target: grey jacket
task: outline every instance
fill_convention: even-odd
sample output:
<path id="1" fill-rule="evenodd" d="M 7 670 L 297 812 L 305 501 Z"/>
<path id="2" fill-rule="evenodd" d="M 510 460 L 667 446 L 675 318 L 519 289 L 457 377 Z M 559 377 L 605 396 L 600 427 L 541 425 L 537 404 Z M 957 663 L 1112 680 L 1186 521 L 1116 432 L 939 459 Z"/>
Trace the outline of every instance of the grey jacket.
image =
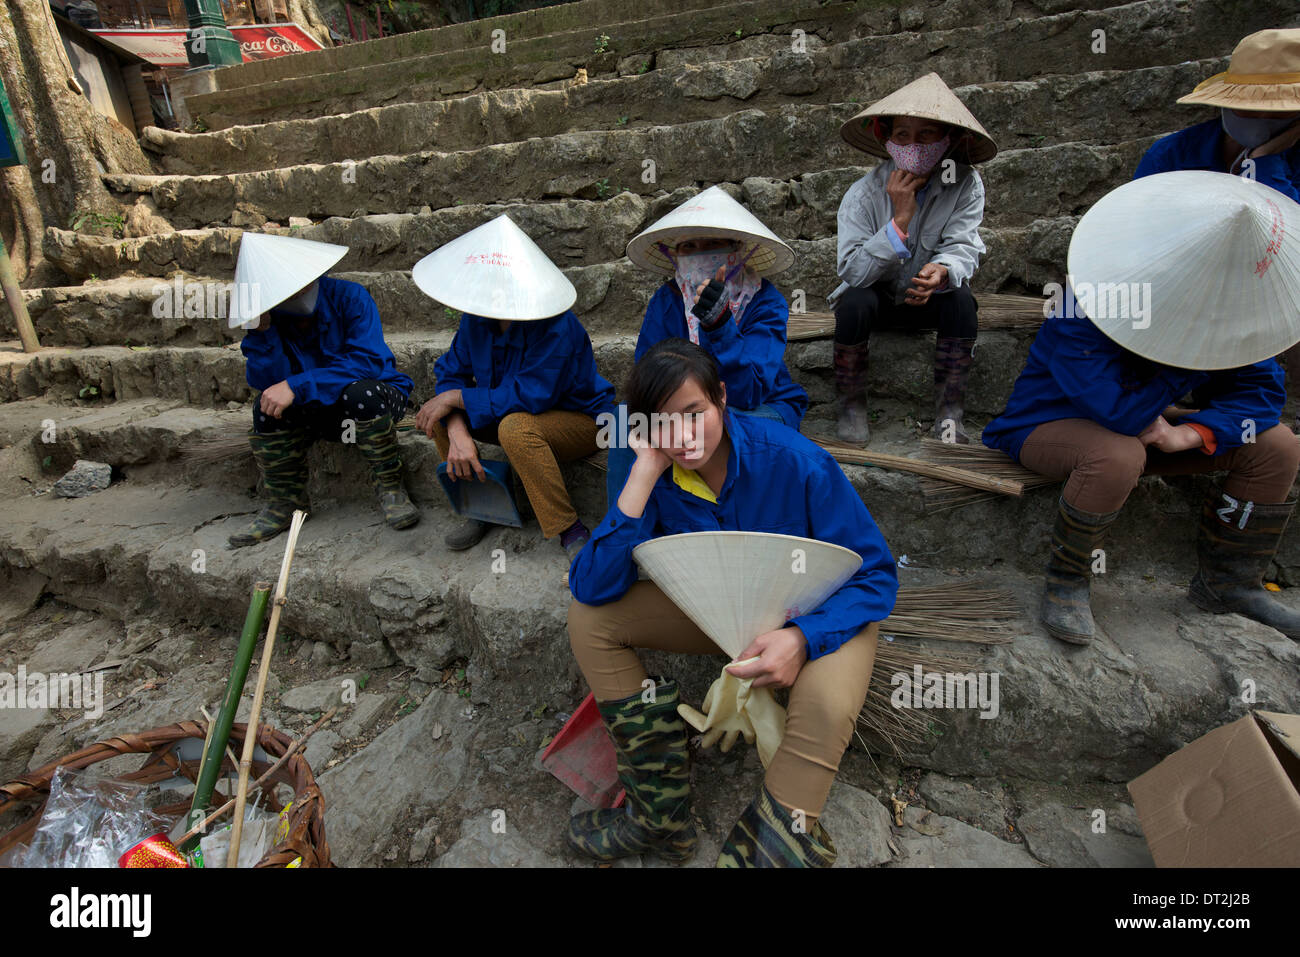
<path id="1" fill-rule="evenodd" d="M 914 277 L 925 264 L 935 262 L 948 268 L 948 289 L 969 283 L 986 248 L 977 232 L 983 216 L 985 192 L 979 173 L 969 166 L 956 164 L 956 183 L 943 183 L 942 168 L 937 167 L 926 187 L 924 199 L 910 225 L 906 245 L 912 256 L 904 260 L 896 251 L 887 233 L 894 208 L 885 188 L 890 174 L 897 168 L 892 159 L 884 160 L 849 188 L 839 206 L 837 272 L 842 281 L 827 300 L 833 304 L 849 287 L 864 288 L 889 279 L 896 302 L 901 302 Z"/>

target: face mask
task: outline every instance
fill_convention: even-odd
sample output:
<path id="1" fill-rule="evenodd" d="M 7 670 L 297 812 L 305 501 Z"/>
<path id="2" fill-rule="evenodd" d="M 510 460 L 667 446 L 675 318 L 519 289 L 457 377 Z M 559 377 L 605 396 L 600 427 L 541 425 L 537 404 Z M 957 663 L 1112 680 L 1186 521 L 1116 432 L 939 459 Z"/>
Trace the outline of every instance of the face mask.
<path id="1" fill-rule="evenodd" d="M 1300 118 L 1300 114 L 1296 113 L 1286 114 L 1274 117 L 1242 117 L 1224 107 L 1221 111 L 1221 120 L 1223 128 L 1228 135 L 1247 149 L 1253 149 L 1265 143 L 1286 129 Z"/>
<path id="2" fill-rule="evenodd" d="M 927 175 L 940 161 L 950 145 L 950 137 L 946 134 L 941 140 L 928 144 L 915 143 L 904 145 L 896 144 L 889 140 L 885 140 L 885 148 L 900 170 L 920 176 Z"/>
<path id="3" fill-rule="evenodd" d="M 318 281 L 314 281 L 299 294 L 275 307 L 278 311 L 300 316 L 308 316 L 314 312 L 318 296 Z"/>
<path id="4" fill-rule="evenodd" d="M 743 256 L 736 248 L 728 248 L 676 256 L 675 261 L 675 281 L 682 294 L 688 326 L 688 333 L 692 342 L 699 343 L 698 320 L 693 314 L 692 310 L 698 297 L 698 289 L 715 278 L 720 266 L 729 274 Z M 726 295 L 730 304 L 732 317 L 738 322 L 746 306 L 756 293 L 762 281 L 749 267 L 742 267 L 726 280 Z"/>

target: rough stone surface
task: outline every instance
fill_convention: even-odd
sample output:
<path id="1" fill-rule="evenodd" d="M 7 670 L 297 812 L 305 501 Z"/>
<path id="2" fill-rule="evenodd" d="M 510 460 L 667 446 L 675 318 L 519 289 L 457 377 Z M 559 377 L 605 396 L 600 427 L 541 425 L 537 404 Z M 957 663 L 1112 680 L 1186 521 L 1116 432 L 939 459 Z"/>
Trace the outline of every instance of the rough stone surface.
<path id="1" fill-rule="evenodd" d="M 993 781 L 970 782 L 952 779 L 932 772 L 923 775 L 917 788 L 928 808 L 942 815 L 955 818 L 996 835 L 1005 835 L 1008 798 L 999 784 Z"/>
<path id="2" fill-rule="evenodd" d="M 310 684 L 286 691 L 281 697 L 280 704 L 287 709 L 300 712 L 322 712 L 342 705 L 342 699 L 349 682 L 354 689 L 359 675 L 354 673 L 349 673 L 321 679 Z"/>
<path id="3" fill-rule="evenodd" d="M 80 498 L 108 488 L 112 477 L 112 467 L 108 464 L 84 460 L 77 460 L 72 469 L 54 484 L 53 490 L 56 495 L 67 498 Z"/>
<path id="4" fill-rule="evenodd" d="M 896 839 L 901 854 L 891 866 L 904 867 L 1041 867 L 1023 846 L 1009 843 L 957 820 L 915 807 L 908 807 L 904 812 L 905 829 Z"/>
<path id="5" fill-rule="evenodd" d="M 494 819 L 488 810 L 466 819 L 462 826 L 460 839 L 434 861 L 432 866 L 440 868 L 468 867 L 552 867 L 559 863 L 557 859 L 533 847 L 516 831 L 511 829 L 507 820 L 502 831 L 494 830 Z"/>

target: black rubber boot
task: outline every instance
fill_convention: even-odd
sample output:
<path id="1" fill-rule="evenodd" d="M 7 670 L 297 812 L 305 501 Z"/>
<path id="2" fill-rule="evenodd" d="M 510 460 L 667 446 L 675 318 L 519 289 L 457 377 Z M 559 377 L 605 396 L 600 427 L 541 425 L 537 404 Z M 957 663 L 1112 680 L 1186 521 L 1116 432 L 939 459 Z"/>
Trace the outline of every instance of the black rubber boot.
<path id="1" fill-rule="evenodd" d="M 1042 615 L 1042 622 L 1053 637 L 1072 644 L 1088 644 L 1096 634 L 1090 606 L 1090 584 L 1094 550 L 1100 546 L 1108 529 L 1120 512 L 1093 514 L 1076 509 L 1061 498 L 1051 540 L 1051 557 L 1048 565 Z"/>
<path id="2" fill-rule="evenodd" d="M 1188 589 L 1189 600 L 1200 609 L 1218 614 L 1236 613 L 1274 628 L 1291 639 L 1300 641 L 1300 615 L 1274 599 L 1262 585 L 1263 575 L 1274 555 L 1296 503 L 1262 504 L 1240 501 L 1216 489 L 1203 500 L 1197 540 L 1199 570 Z"/>

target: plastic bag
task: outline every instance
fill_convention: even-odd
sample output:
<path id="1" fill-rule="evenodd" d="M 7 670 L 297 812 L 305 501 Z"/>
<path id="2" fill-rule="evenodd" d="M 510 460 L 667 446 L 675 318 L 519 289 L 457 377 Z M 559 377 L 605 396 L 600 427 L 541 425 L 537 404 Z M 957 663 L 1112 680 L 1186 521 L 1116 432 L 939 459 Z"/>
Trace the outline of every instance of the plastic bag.
<path id="1" fill-rule="evenodd" d="M 107 779 L 91 780 L 86 772 L 59 767 L 52 778 L 50 793 L 40 822 L 25 853 L 13 855 L 12 866 L 116 868 L 121 855 L 146 838 L 168 828 L 169 822 L 151 810 L 147 801 L 147 786 Z"/>

